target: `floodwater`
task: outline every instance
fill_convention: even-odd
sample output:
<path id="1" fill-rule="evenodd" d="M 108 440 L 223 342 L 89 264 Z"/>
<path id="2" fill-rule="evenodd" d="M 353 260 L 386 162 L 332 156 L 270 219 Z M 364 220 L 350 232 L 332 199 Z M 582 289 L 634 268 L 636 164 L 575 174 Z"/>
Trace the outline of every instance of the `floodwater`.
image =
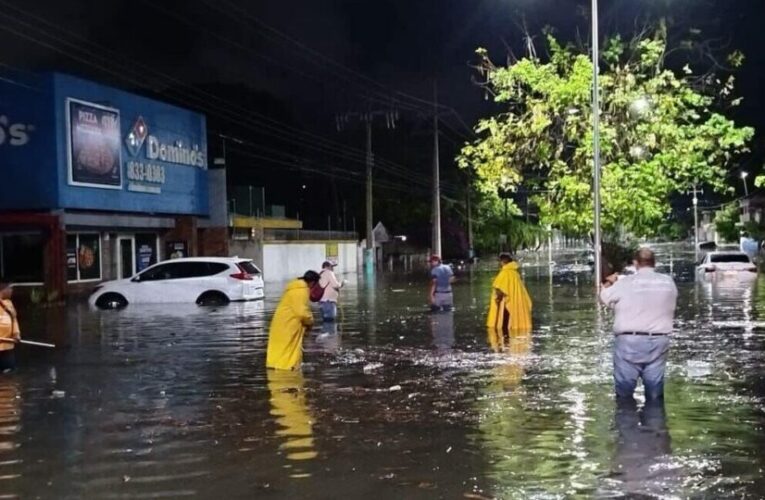
<path id="1" fill-rule="evenodd" d="M 264 367 L 267 326 L 278 295 L 276 284 L 268 289 L 269 300 L 208 310 L 191 306 L 133 307 L 117 312 L 92 312 L 85 306 L 23 312 L 22 325 L 28 338 L 53 339 L 64 347 L 53 352 L 23 348 L 20 370 L 0 379 L 0 497 L 5 498 L 490 498 L 653 498 L 758 498 L 765 489 L 765 281 L 743 284 L 736 281 L 696 283 L 689 264 L 673 263 L 680 290 L 677 331 L 673 341 L 664 405 L 617 408 L 612 397 L 609 316 L 596 308 L 587 274 L 561 273 L 550 278 L 543 267 L 526 269 L 526 279 L 535 303 L 532 335 L 494 338 L 483 327 L 491 273 L 462 274 L 455 293 L 458 308 L 453 314 L 426 313 L 424 277 L 378 278 L 373 286 L 361 280 L 343 291 L 339 325 L 315 328 L 307 338 L 303 372 L 267 372 Z"/>

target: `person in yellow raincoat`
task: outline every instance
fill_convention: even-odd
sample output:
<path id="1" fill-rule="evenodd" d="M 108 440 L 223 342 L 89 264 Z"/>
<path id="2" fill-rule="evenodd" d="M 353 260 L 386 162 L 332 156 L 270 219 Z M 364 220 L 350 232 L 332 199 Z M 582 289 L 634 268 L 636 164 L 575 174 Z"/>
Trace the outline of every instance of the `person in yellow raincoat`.
<path id="1" fill-rule="evenodd" d="M 307 271 L 303 277 L 292 281 L 288 284 L 280 301 L 270 325 L 266 364 L 267 368 L 286 370 L 298 369 L 302 361 L 303 350 L 302 346 L 303 338 L 307 329 L 313 325 L 313 316 L 310 306 L 310 289 L 318 284 L 320 277 L 315 271 Z"/>
<path id="2" fill-rule="evenodd" d="M 492 285 L 492 295 L 487 322 L 487 326 L 502 331 L 530 331 L 532 326 L 531 314 L 532 306 L 532 301 L 520 276 L 518 263 L 507 253 L 502 253 L 500 257 L 501 268 Z"/>
<path id="3" fill-rule="evenodd" d="M 14 351 L 15 345 L 20 339 L 20 332 L 17 314 L 11 299 L 13 290 L 10 284 L 4 283 L 0 283 L 0 372 L 6 373 L 15 369 L 16 364 Z"/>

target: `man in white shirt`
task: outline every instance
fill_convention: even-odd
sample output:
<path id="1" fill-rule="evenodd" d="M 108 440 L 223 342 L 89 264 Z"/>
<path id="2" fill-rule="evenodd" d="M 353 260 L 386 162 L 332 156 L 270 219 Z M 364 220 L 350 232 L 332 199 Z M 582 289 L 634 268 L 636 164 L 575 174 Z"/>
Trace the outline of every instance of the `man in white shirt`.
<path id="1" fill-rule="evenodd" d="M 337 278 L 333 270 L 337 263 L 333 261 L 325 261 L 322 265 L 322 270 L 320 274 L 319 286 L 323 288 L 324 292 L 320 301 L 320 306 L 323 322 L 331 322 L 335 321 L 337 314 L 337 303 L 339 296 L 339 292 L 343 285 Z"/>
<path id="2" fill-rule="evenodd" d="M 614 379 L 617 398 L 622 399 L 632 398 L 638 379 L 643 379 L 646 400 L 662 399 L 663 395 L 665 368 L 677 299 L 677 289 L 672 277 L 655 272 L 655 255 L 649 248 L 642 248 L 637 252 L 634 263 L 636 274 L 619 278 L 616 274 L 609 276 L 600 294 L 601 301 L 614 310 L 615 316 L 613 328 L 614 336 Z"/>

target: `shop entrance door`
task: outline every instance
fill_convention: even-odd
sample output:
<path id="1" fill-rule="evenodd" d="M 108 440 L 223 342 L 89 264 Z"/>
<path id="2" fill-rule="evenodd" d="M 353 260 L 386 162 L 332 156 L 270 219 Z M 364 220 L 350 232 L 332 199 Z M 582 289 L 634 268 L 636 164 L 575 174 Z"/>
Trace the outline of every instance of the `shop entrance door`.
<path id="1" fill-rule="evenodd" d="M 120 236 L 118 239 L 118 270 L 120 278 L 124 279 L 132 277 L 135 273 L 135 241 L 133 236 Z"/>

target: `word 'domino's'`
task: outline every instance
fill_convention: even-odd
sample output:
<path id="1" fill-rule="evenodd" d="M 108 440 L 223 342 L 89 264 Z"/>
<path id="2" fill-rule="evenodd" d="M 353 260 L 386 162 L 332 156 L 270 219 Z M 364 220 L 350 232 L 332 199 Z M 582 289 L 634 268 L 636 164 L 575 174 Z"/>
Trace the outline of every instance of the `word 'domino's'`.
<path id="1" fill-rule="evenodd" d="M 177 142 L 174 144 L 166 144 L 161 142 L 155 136 L 149 135 L 147 139 L 147 144 L 146 155 L 148 159 L 197 167 L 202 168 L 206 168 L 206 157 L 205 152 L 199 150 L 199 145 L 194 145 L 189 148 L 183 146 L 181 142 Z"/>

